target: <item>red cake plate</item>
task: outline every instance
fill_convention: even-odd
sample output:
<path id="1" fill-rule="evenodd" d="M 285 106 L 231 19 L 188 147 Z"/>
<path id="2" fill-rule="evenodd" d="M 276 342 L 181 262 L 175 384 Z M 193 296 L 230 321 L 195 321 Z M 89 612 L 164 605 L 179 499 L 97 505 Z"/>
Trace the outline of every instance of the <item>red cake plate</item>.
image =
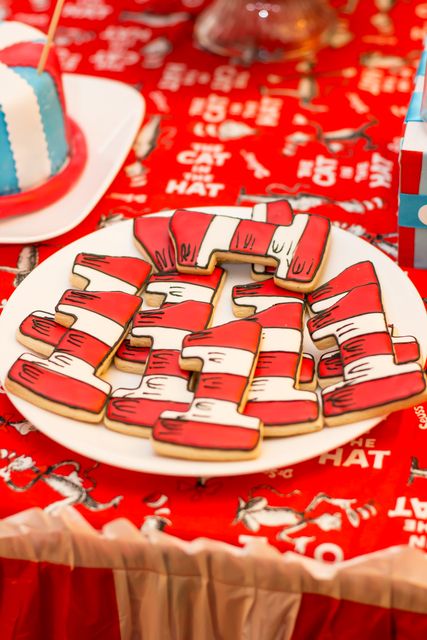
<path id="1" fill-rule="evenodd" d="M 0 196 L 0 219 L 31 213 L 43 209 L 62 198 L 80 178 L 87 161 L 87 148 L 85 136 L 79 126 L 72 119 L 68 118 L 68 129 L 70 133 L 70 154 L 69 159 L 64 168 L 57 174 L 41 185 L 17 194 Z"/>

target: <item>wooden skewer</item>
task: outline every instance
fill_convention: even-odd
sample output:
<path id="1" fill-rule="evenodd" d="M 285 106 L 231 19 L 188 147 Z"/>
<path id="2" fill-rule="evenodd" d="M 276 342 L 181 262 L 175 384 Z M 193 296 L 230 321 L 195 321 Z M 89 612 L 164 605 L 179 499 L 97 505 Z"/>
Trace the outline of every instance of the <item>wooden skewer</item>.
<path id="1" fill-rule="evenodd" d="M 55 36 L 55 34 L 65 0 L 57 0 L 55 8 L 50 23 L 46 42 L 43 48 L 40 58 L 38 66 L 37 71 L 39 75 L 43 72 L 49 53 L 51 47 Z"/>

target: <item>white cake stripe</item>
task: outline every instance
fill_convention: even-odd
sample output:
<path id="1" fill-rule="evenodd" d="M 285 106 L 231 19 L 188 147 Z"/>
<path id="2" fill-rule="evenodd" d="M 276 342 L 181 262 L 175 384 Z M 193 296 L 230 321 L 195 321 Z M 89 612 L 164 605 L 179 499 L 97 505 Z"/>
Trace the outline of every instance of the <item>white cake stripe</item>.
<path id="1" fill-rule="evenodd" d="M 40 31 L 28 25 L 14 21 L 0 21 L 0 51 L 13 45 L 21 43 L 38 41 L 39 42 L 44 42 L 46 38 Z"/>
<path id="2" fill-rule="evenodd" d="M 0 62 L 0 84 L 3 88 L 2 95 L 2 108 L 7 124 L 10 142 L 15 162 L 18 184 L 21 189 L 23 184 L 31 183 L 35 185 L 44 181 L 47 175 L 51 175 L 51 164 L 37 97 L 29 84 L 11 69 Z M 34 153 L 34 148 L 38 150 L 37 160 L 29 163 L 28 156 Z M 32 145 L 29 149 L 28 139 L 32 140 Z"/>

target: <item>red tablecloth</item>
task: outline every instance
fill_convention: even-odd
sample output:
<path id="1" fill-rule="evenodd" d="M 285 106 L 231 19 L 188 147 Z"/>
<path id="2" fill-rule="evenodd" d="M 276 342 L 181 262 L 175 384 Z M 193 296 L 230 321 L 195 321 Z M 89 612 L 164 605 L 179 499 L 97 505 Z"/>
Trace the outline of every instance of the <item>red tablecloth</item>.
<path id="1" fill-rule="evenodd" d="M 244 65 L 200 51 L 192 42 L 193 16 L 204 4 L 202 0 L 158 1 L 68 0 L 56 39 L 64 71 L 101 75 L 131 83 L 141 90 L 148 106 L 144 125 L 152 129 L 149 143 L 132 151 L 108 192 L 81 225 L 65 235 L 34 245 L 35 265 L 66 244 L 98 228 L 162 208 L 255 203 L 266 196 L 288 198 L 295 209 L 317 211 L 396 258 L 397 235 L 398 149 L 402 126 L 427 25 L 427 3 L 350 0 L 337 2 L 341 24 L 329 48 L 303 62 Z M 73 504 L 96 529 L 118 516 L 126 518 L 144 531 L 157 528 L 187 541 L 202 537 L 240 545 L 247 535 L 265 538 L 280 551 L 290 550 L 318 559 L 340 561 L 402 543 L 421 549 L 427 548 L 427 405 L 396 413 L 363 437 L 316 459 L 291 467 L 243 477 L 198 479 L 160 476 L 128 472 L 89 460 L 57 445 L 23 421 L 5 395 L 0 395 L 0 519 L 36 505 L 53 513 L 60 503 Z M 287 533 L 286 526 L 262 526 L 255 532 L 236 520 L 238 506 L 262 495 L 270 506 L 287 508 L 301 514 L 301 528 Z M 0 250 L 0 299 L 2 306 L 27 271 L 20 258 L 23 245 L 1 245 Z M 46 29 L 50 15 L 49 0 L 0 0 L 0 14 Z M 424 272 L 412 270 L 408 274 L 427 300 L 427 278 Z M 30 456 L 35 463 L 30 471 L 12 470 L 18 456 Z M 207 150 L 212 163 L 200 174 L 196 159 Z M 411 473 L 415 465 L 426 472 Z"/>

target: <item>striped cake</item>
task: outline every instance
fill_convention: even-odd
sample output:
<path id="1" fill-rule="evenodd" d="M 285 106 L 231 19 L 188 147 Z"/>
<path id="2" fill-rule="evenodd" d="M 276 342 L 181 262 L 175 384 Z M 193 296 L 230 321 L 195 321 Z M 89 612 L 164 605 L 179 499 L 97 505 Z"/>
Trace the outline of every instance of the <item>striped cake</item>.
<path id="1" fill-rule="evenodd" d="M 69 153 L 68 128 L 65 116 L 65 107 L 60 70 L 55 52 L 51 50 L 44 72 L 38 75 L 37 66 L 46 37 L 41 31 L 19 22 L 5 21 L 0 23 L 0 195 L 8 195 L 17 194 L 41 185 L 59 172 L 67 162 Z"/>

